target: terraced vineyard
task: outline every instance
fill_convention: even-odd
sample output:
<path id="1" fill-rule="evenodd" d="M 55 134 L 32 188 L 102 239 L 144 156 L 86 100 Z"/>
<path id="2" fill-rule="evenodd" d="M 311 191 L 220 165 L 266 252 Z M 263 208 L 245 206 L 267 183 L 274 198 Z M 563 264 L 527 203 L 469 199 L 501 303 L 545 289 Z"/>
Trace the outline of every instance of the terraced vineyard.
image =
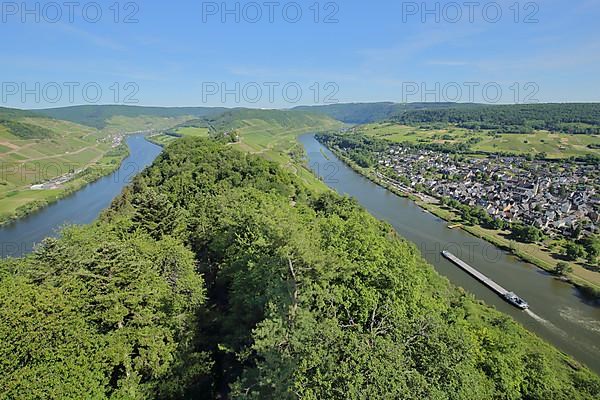
<path id="1" fill-rule="evenodd" d="M 264 158 L 279 163 L 301 178 L 303 182 L 316 190 L 322 191 L 326 189 L 325 185 L 314 177 L 304 164 L 301 154 L 301 147 L 297 141 L 297 136 L 311 132 L 320 132 L 340 129 L 344 124 L 328 116 L 298 111 L 238 109 L 229 111 L 217 117 L 213 118 L 187 122 L 165 134 L 154 136 L 151 140 L 158 144 L 165 145 L 175 140 L 177 136 L 190 137 L 223 137 L 231 141 L 232 146 L 249 153 L 260 155 Z"/>
<path id="2" fill-rule="evenodd" d="M 116 167 L 126 152 L 115 137 L 95 129 L 70 122 L 41 118 L 28 117 L 19 120 L 20 123 L 33 128 L 38 127 L 49 132 L 48 137 L 38 138 L 24 138 L 16 135 L 14 131 L 4 126 L 0 128 L 0 156 L 1 164 L 0 189 L 0 220 L 4 221 L 59 198 L 65 193 L 81 186 L 94 176 L 98 176 Z M 49 182 L 56 178 L 75 173 L 72 180 L 58 185 L 50 185 L 43 190 L 32 190 L 30 186 Z"/>
<path id="3" fill-rule="evenodd" d="M 72 121 L 61 120 L 43 116 L 39 113 L 8 109 L 0 109 L 0 223 L 19 217 L 56 200 L 94 180 L 113 171 L 127 154 L 127 149 L 123 142 L 123 136 L 128 133 L 144 131 L 159 131 L 168 129 L 195 117 L 180 115 L 166 117 L 153 115 L 107 115 L 100 128 L 96 127 L 99 122 L 93 119 L 82 119 L 83 124 Z M 65 112 L 58 109 L 55 113 Z"/>

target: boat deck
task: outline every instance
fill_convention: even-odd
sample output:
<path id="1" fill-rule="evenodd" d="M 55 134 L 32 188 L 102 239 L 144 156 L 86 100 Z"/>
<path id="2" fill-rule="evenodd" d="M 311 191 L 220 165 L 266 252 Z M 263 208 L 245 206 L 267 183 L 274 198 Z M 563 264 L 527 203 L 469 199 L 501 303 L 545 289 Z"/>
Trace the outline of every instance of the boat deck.
<path id="1" fill-rule="evenodd" d="M 484 284 L 497 293 L 502 296 L 510 292 L 486 276 L 457 257 L 450 253 L 443 253 L 444 257 L 445 257 L 451 261 Z"/>

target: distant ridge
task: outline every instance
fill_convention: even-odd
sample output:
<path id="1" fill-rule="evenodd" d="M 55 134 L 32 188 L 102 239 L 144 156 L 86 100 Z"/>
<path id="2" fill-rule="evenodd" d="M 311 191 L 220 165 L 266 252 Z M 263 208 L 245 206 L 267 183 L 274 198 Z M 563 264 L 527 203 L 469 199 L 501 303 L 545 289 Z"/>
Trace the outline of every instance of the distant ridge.
<path id="1" fill-rule="evenodd" d="M 36 114 L 58 119 L 65 120 L 100 129 L 104 128 L 107 124 L 107 120 L 115 116 L 125 116 L 129 117 L 146 116 L 168 117 L 191 116 L 198 118 L 217 115 L 227 110 L 227 108 L 217 107 L 153 107 L 122 105 L 83 105 L 79 106 L 74 106 L 34 110 L 30 110 Z"/>
<path id="2" fill-rule="evenodd" d="M 195 119 L 218 119 L 222 117 L 226 119 L 228 114 L 248 117 L 253 114 L 269 118 L 280 112 L 305 112 L 326 116 L 348 124 L 362 124 L 385 121 L 395 121 L 401 123 L 422 123 L 455 122 L 476 127 L 495 126 L 500 122 L 505 125 L 516 126 L 529 125 L 536 129 L 554 129 L 567 132 L 587 132 L 590 126 L 568 126 L 564 124 L 583 124 L 597 126 L 600 120 L 600 103 L 551 103 L 494 105 L 477 103 L 425 102 L 409 103 L 375 102 L 373 103 L 343 103 L 326 105 L 300 106 L 289 109 L 274 109 L 210 107 L 154 107 L 119 105 L 85 105 L 25 111 L 5 108 L 0 108 L 0 118 L 33 116 L 42 116 L 69 121 L 100 129 L 104 128 L 110 118 L 117 116 L 135 117 L 139 116 L 174 117 L 189 116 Z"/>
<path id="3" fill-rule="evenodd" d="M 413 110 L 436 109 L 445 109 L 455 107 L 457 108 L 477 106 L 477 104 L 467 103 L 453 103 L 449 102 L 433 103 L 405 103 L 383 102 L 377 102 L 373 103 L 343 103 L 326 105 L 310 106 L 299 106 L 292 109 L 295 110 L 310 111 L 327 115 L 342 122 L 354 124 L 361 124 L 375 122 L 389 119 L 404 112 Z"/>

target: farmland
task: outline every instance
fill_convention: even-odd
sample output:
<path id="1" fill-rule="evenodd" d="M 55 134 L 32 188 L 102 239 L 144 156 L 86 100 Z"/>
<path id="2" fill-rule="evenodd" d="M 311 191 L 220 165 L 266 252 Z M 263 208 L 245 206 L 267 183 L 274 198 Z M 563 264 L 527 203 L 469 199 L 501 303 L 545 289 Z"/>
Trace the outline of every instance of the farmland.
<path id="1" fill-rule="evenodd" d="M 21 138 L 5 127 L 0 128 L 0 221 L 5 221 L 12 217 L 21 215 L 44 204 L 54 201 L 69 192 L 84 185 L 91 176 L 99 176 L 115 168 L 126 153 L 126 149 L 113 136 L 97 130 L 70 122 L 39 118 L 29 118 L 19 119 L 19 123 L 48 130 L 51 136 L 47 138 Z M 44 183 L 54 178 L 86 169 L 86 173 L 75 174 L 74 178 L 62 185 L 44 190 L 30 190 L 31 185 Z M 89 171 L 92 166 L 95 171 Z"/>
<path id="2" fill-rule="evenodd" d="M 188 116 L 175 116 L 167 117 L 148 115 L 111 115 L 104 121 L 101 129 L 69 121 L 42 117 L 32 113 L 15 110 L 2 109 L 0 131 L 0 223 L 19 217 L 54 201 L 80 188 L 86 184 L 114 170 L 128 153 L 123 141 L 124 134 L 135 132 L 159 131 L 171 128 L 192 118 Z M 65 177 L 65 181 L 55 185 L 53 181 L 60 177 Z M 33 190 L 32 185 L 46 184 Z"/>
<path id="3" fill-rule="evenodd" d="M 385 139 L 393 142 L 453 144 L 467 144 L 473 152 L 527 154 L 544 153 L 550 158 L 566 158 L 574 156 L 584 156 L 588 154 L 597 154 L 598 150 L 592 147 L 600 145 L 600 136 L 593 135 L 558 133 L 546 131 L 536 131 L 532 133 L 513 134 L 507 133 L 493 133 L 489 131 L 476 131 L 449 125 L 443 129 L 423 128 L 393 123 L 375 123 L 357 127 L 355 131 L 374 137 Z"/>

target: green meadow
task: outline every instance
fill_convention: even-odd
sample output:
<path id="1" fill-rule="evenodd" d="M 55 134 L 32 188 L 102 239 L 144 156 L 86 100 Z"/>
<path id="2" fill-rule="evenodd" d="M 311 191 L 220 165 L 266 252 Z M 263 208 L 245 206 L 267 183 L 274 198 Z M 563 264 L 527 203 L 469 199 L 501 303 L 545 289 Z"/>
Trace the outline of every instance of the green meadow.
<path id="1" fill-rule="evenodd" d="M 546 153 L 549 158 L 565 158 L 590 154 L 598 154 L 598 150 L 587 146 L 592 145 L 600 145 L 600 136 L 596 135 L 557 133 L 546 131 L 538 131 L 528 134 L 495 134 L 490 131 L 475 131 L 450 125 L 442 129 L 423 128 L 392 123 L 375 123 L 356 127 L 356 131 L 370 136 L 384 139 L 394 142 L 425 143 L 456 144 L 465 143 L 470 145 L 471 150 L 485 153 L 507 152 L 517 154 L 525 154 Z"/>

